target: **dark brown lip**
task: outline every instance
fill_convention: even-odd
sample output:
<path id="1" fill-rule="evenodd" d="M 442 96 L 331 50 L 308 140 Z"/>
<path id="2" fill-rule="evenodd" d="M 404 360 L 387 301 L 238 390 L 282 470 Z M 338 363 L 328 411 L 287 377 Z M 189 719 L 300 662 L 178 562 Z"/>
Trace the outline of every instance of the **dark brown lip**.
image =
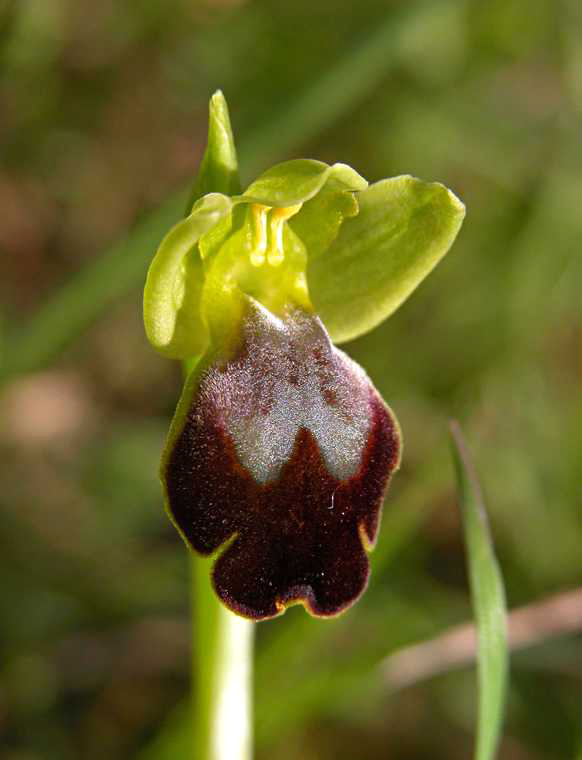
<path id="1" fill-rule="evenodd" d="M 202 371 L 184 419 L 177 424 L 162 472 L 169 510 L 182 535 L 194 550 L 207 556 L 229 542 L 216 561 L 212 579 L 217 594 L 232 611 L 257 621 L 279 615 L 290 603 L 301 602 L 312 615 L 334 616 L 352 604 L 364 591 L 370 570 L 366 551 L 376 538 L 382 501 L 390 476 L 399 463 L 400 439 L 397 422 L 370 382 L 360 373 L 353 393 L 365 393 L 366 432 L 353 473 L 343 479 L 331 473 L 317 439 L 307 423 L 297 429 L 289 456 L 272 479 L 261 482 L 241 462 L 236 443 L 226 424 L 238 410 L 229 406 L 228 393 L 214 394 L 213 383 L 243 377 L 254 384 L 253 400 L 262 398 L 262 387 L 268 397 L 269 382 L 262 362 L 253 362 L 264 336 L 255 322 L 236 355 L 221 365 L 213 365 Z M 337 402 L 328 372 L 340 374 L 337 385 L 344 400 L 348 384 L 356 382 L 352 363 L 330 344 L 318 318 L 302 314 L 302 326 L 311 331 L 315 349 L 311 358 L 304 342 L 296 342 L 302 355 L 284 365 L 300 367 L 293 375 L 293 383 L 305 384 L 304 393 L 319 393 L 328 406 Z M 305 380 L 306 360 L 312 373 L 327 373 L 324 387 Z M 274 352 L 271 360 L 276 366 L 278 353 Z M 240 372 L 241 362 L 245 363 L 245 372 Z M 257 403 L 256 415 L 263 413 Z"/>

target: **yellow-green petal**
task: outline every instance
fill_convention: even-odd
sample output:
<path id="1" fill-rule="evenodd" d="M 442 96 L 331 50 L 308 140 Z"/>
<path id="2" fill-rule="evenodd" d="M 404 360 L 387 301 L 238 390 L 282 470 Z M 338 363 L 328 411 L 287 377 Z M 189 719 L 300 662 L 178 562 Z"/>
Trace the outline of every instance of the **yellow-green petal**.
<path id="1" fill-rule="evenodd" d="M 465 206 L 453 193 L 440 183 L 428 183 L 410 176 L 401 176 L 378 182 L 357 194 L 359 214 L 345 219 L 336 238 L 328 249 L 317 257 L 309 257 L 307 274 L 311 300 L 335 343 L 348 341 L 371 330 L 394 312 L 445 255 L 456 238 L 465 214 Z"/>

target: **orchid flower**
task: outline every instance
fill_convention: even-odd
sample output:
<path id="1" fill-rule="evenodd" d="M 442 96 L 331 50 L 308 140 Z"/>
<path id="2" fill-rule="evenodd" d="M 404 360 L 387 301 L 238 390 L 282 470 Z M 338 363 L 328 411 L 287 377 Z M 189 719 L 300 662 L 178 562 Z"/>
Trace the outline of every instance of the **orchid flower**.
<path id="1" fill-rule="evenodd" d="M 362 368 L 335 346 L 371 330 L 389 316 L 441 259 L 454 241 L 464 216 L 464 206 L 446 187 L 404 175 L 370 184 L 349 166 L 302 159 L 283 162 L 266 171 L 242 193 L 237 192 L 236 156 L 226 105 L 219 92 L 211 101 L 209 143 L 194 202 L 187 216 L 165 236 L 150 266 L 144 293 L 144 321 L 149 342 L 165 356 L 188 361 L 191 368 L 162 455 L 161 476 L 167 512 L 187 545 L 201 555 L 216 555 L 211 578 L 218 597 L 235 613 L 258 621 L 277 616 L 293 603 L 302 603 L 312 615 L 331 618 L 352 605 L 365 590 L 369 574 L 368 554 L 376 540 L 386 488 L 400 462 L 402 443 L 398 421 Z"/>

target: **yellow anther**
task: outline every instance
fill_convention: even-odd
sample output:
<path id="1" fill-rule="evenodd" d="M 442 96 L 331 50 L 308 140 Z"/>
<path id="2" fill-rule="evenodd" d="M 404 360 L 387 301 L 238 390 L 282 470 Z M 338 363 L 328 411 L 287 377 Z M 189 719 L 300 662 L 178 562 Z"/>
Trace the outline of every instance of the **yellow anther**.
<path id="1" fill-rule="evenodd" d="M 297 213 L 303 204 L 298 204 L 293 206 L 277 208 L 272 211 L 270 219 L 270 243 L 267 255 L 268 263 L 272 266 L 278 266 L 283 262 L 284 258 L 283 236 L 284 222 Z"/>
<path id="2" fill-rule="evenodd" d="M 270 207 L 259 204 L 251 204 L 252 224 L 252 238 L 250 254 L 250 261 L 253 266 L 258 267 L 264 264 L 268 241 L 267 236 L 267 215 Z"/>

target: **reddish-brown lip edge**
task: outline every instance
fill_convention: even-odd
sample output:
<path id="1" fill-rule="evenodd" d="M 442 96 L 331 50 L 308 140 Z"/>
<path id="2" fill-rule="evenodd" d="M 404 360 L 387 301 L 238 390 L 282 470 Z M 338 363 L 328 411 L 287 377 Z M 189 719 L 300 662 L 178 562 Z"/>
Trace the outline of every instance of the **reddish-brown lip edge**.
<path id="1" fill-rule="evenodd" d="M 182 400 L 163 461 L 162 476 L 169 514 L 187 543 L 194 551 L 207 556 L 224 546 L 215 563 L 211 578 L 218 597 L 235 613 L 258 621 L 281 615 L 289 605 L 300 602 L 314 616 L 333 617 L 352 605 L 365 590 L 370 572 L 366 550 L 373 546 L 378 530 L 381 507 L 391 474 L 399 465 L 401 446 L 398 422 L 365 375 L 344 354 L 333 347 L 317 317 L 302 318 L 314 337 L 308 337 L 308 351 L 293 338 L 273 352 L 268 365 L 255 357 L 265 355 L 265 333 L 260 329 L 247 332 L 239 351 L 227 361 L 203 366 Z M 346 388 L 366 400 L 367 429 L 357 466 L 344 478 L 332 473 L 318 441 L 308 424 L 298 426 L 289 456 L 273 477 L 259 479 L 241 461 L 241 450 L 231 431 L 234 399 L 246 398 L 228 390 L 231 377 L 253 386 L 252 400 L 270 398 L 285 372 L 290 376 L 283 380 L 294 387 L 309 409 L 310 395 L 317 394 L 316 412 L 323 404 L 337 405 L 332 376 L 340 377 L 339 394 L 346 406 Z M 258 408 L 255 415 L 268 414 L 270 410 Z"/>

